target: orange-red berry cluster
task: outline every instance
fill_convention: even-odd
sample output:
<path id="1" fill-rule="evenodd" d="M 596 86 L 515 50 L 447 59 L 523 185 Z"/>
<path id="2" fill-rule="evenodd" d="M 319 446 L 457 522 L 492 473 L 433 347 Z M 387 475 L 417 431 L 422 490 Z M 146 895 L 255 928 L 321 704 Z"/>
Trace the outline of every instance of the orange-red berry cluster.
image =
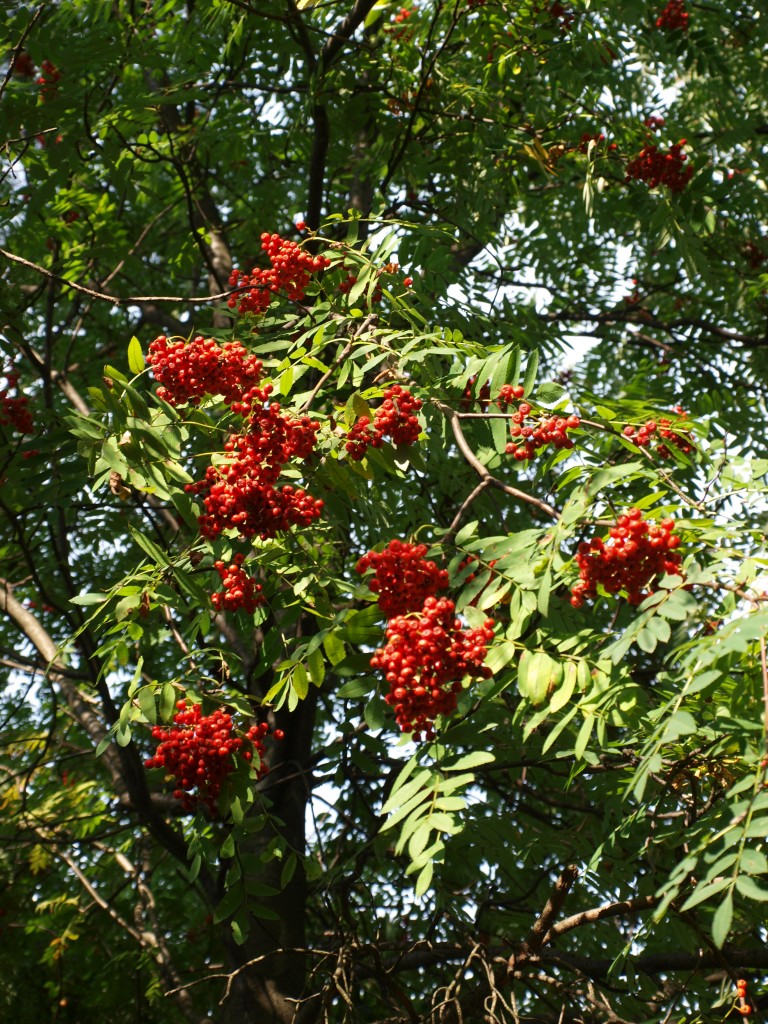
<path id="1" fill-rule="evenodd" d="M 684 32 L 687 30 L 689 22 L 689 15 L 686 10 L 684 0 L 669 0 L 666 6 L 655 21 L 656 28 L 670 31 L 679 29 Z"/>
<path id="2" fill-rule="evenodd" d="M 153 757 L 145 761 L 146 768 L 165 768 L 167 774 L 175 778 L 177 788 L 173 794 L 181 803 L 184 810 L 193 811 L 200 803 L 216 816 L 218 799 L 225 779 L 237 767 L 233 755 L 238 754 L 244 761 L 251 762 L 255 750 L 260 761 L 257 773 L 260 778 L 269 770 L 264 760 L 264 738 L 270 729 L 266 723 L 249 727 L 243 738 L 233 735 L 233 717 L 219 708 L 209 715 L 203 715 L 200 704 L 188 705 L 186 699 L 177 703 L 178 712 L 174 717 L 174 726 L 169 728 L 156 726 L 152 729 L 152 737 L 161 741 Z"/>
<path id="3" fill-rule="evenodd" d="M 245 557 L 241 552 L 234 556 L 233 562 L 228 567 L 224 561 L 219 560 L 214 563 L 214 568 L 218 571 L 224 590 L 211 594 L 212 605 L 219 611 L 235 611 L 241 609 L 252 615 L 256 608 L 264 603 L 264 598 L 261 585 L 256 583 L 243 569 L 242 565 Z"/>
<path id="4" fill-rule="evenodd" d="M 361 557 L 356 566 L 356 571 L 361 574 L 370 569 L 374 570 L 375 575 L 369 582 L 369 588 L 378 595 L 378 606 L 388 618 L 421 610 L 427 597 L 431 597 L 449 585 L 449 576 L 447 571 L 438 567 L 435 562 L 424 558 L 428 548 L 423 544 L 416 545 L 393 538 L 382 552 L 370 551 Z"/>
<path id="5" fill-rule="evenodd" d="M 1 374 L 5 379 L 5 386 L 0 389 L 0 426 L 7 425 L 21 434 L 34 434 L 34 422 L 30 411 L 27 397 L 22 394 L 14 395 L 10 393 L 18 390 L 19 374 L 12 370 L 6 370 Z"/>
<path id="6" fill-rule="evenodd" d="M 626 591 L 629 604 L 639 605 L 651 591 L 645 589 L 655 577 L 665 574 L 682 575 L 681 568 L 682 556 L 674 550 L 680 545 L 680 537 L 673 533 L 675 522 L 672 518 L 661 520 L 658 526 L 643 520 L 641 509 L 631 508 L 626 515 L 619 516 L 616 523 L 605 540 L 595 537 L 590 541 L 579 544 L 576 560 L 579 570 L 580 580 L 572 587 L 570 603 L 575 607 L 581 607 L 586 599 L 595 599 L 600 584 L 609 595 Z"/>
<path id="7" fill-rule="evenodd" d="M 488 618 L 479 629 L 464 630 L 460 620 L 454 617 L 455 606 L 449 599 L 432 597 L 427 598 L 419 615 L 398 615 L 389 621 L 386 633 L 387 645 L 374 652 L 370 666 L 383 670 L 390 690 L 385 699 L 394 710 L 401 732 L 413 733 L 416 741 L 434 737 L 434 723 L 437 716 L 451 714 L 456 708 L 464 677 L 468 675 L 487 679 L 491 674 L 490 668 L 484 664 L 487 648 L 493 637 L 494 621 Z"/>
<path id="8" fill-rule="evenodd" d="M 49 60 L 43 60 L 41 66 L 41 75 L 37 78 L 37 83 L 40 87 L 40 95 L 43 102 L 47 102 L 55 97 L 58 91 L 58 86 L 57 84 L 61 77 L 61 71 Z"/>
<path id="9" fill-rule="evenodd" d="M 373 424 L 367 416 L 360 417 L 347 433 L 346 450 L 351 460 L 358 461 L 363 459 L 369 446 L 376 448 L 382 447 L 384 438 L 389 437 L 394 445 L 411 445 L 417 440 L 421 431 L 419 420 L 415 414 L 422 406 L 421 400 L 413 396 L 409 390 L 398 385 L 394 385 L 385 392 L 382 403 L 375 412 Z"/>
<path id="10" fill-rule="evenodd" d="M 694 451 L 695 447 L 688 432 L 672 429 L 672 422 L 667 418 L 661 418 L 657 421 L 649 420 L 637 430 L 631 425 L 624 426 L 623 435 L 640 447 L 644 447 L 650 444 L 652 437 L 657 434 L 662 440 L 658 444 L 656 450 L 660 457 L 664 459 L 674 458 L 667 442 L 683 453 L 687 455 Z M 687 414 L 680 406 L 676 406 L 674 412 L 682 418 L 686 418 Z"/>
<path id="11" fill-rule="evenodd" d="M 684 167 L 687 156 L 682 150 L 687 140 L 683 139 L 672 145 L 666 153 L 653 144 L 646 145 L 634 159 L 626 166 L 626 180 L 636 180 L 645 182 L 651 189 L 663 185 L 675 193 L 683 191 L 694 173 L 694 169 L 691 165 Z"/>
<path id="12" fill-rule="evenodd" d="M 510 433 L 513 440 L 506 445 L 506 454 L 512 454 L 517 461 L 533 460 L 543 448 L 550 444 L 556 449 L 573 449 L 573 442 L 566 431 L 579 427 L 580 421 L 578 416 L 572 415 L 565 417 L 540 415 L 526 422 L 531 412 L 531 404 L 521 401 L 511 416 Z M 500 389 L 499 404 L 502 409 L 506 409 L 509 402 L 521 396 L 524 391 L 520 386 L 505 385 Z"/>
<path id="13" fill-rule="evenodd" d="M 735 1008 L 739 1014 L 746 1017 L 753 1013 L 753 1006 L 747 994 L 748 985 L 747 981 L 743 979 L 739 979 L 736 984 L 737 990 L 737 998 Z"/>
<path id="14" fill-rule="evenodd" d="M 231 288 L 243 289 L 238 296 L 230 296 L 228 303 L 231 309 L 237 307 L 239 313 L 263 314 L 269 306 L 275 293 L 281 292 L 291 301 L 303 301 L 312 276 L 330 266 L 330 260 L 323 256 L 313 256 L 293 241 L 285 239 L 278 235 L 265 232 L 261 236 L 262 248 L 268 255 L 271 265 L 268 269 L 256 268 L 249 274 L 236 269 L 231 272 L 229 283 Z"/>
<path id="15" fill-rule="evenodd" d="M 320 516 L 324 503 L 289 485 L 276 487 L 283 465 L 293 458 L 307 459 L 314 449 L 319 422 L 306 417 L 292 419 L 281 414 L 278 402 L 252 412 L 247 434 L 230 435 L 224 446 L 225 460 L 221 465 L 208 465 L 204 479 L 186 486 L 187 492 L 202 495 L 205 513 L 198 518 L 202 535 L 214 540 L 225 529 L 235 529 L 245 538 L 256 536 L 267 539 L 294 526 L 306 526 Z"/>
<path id="16" fill-rule="evenodd" d="M 188 343 L 182 340 L 171 341 L 162 334 L 149 345 L 148 360 L 160 387 L 156 390 L 159 397 L 175 407 L 186 404 L 198 405 L 205 395 L 221 395 L 226 403 L 239 413 L 249 408 L 252 401 L 264 402 L 270 391 L 257 387 L 261 379 L 263 364 L 255 355 L 249 354 L 238 340 L 220 346 L 218 342 L 198 336 Z"/>

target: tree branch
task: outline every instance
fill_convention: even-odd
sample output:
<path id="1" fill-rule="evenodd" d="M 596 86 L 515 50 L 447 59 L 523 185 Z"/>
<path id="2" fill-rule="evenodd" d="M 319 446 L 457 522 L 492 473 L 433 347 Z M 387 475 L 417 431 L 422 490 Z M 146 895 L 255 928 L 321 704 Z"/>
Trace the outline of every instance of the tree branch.
<path id="1" fill-rule="evenodd" d="M 460 415 L 449 406 L 440 401 L 434 401 L 435 405 L 450 422 L 457 445 L 468 464 L 472 467 L 480 478 L 489 485 L 501 490 L 512 497 L 536 508 L 548 517 L 557 520 L 561 514 L 552 506 L 544 501 L 505 483 L 492 475 L 485 465 L 481 463 L 470 447 L 461 428 Z"/>

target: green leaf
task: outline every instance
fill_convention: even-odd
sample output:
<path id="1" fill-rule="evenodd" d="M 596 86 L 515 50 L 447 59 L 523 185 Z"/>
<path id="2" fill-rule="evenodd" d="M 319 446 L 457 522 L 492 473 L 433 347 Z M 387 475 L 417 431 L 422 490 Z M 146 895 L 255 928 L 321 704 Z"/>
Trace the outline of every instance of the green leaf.
<path id="1" fill-rule="evenodd" d="M 355 699 L 363 696 L 367 696 L 375 686 L 375 682 L 370 678 L 365 679 L 354 679 L 342 685 L 336 692 L 337 697 L 344 699 Z"/>
<path id="2" fill-rule="evenodd" d="M 110 729 L 98 744 L 95 751 L 95 757 L 99 758 L 111 744 L 113 736 L 113 731 Z"/>
<path id="3" fill-rule="evenodd" d="M 102 604 L 109 599 L 111 595 L 103 593 L 94 592 L 90 593 L 82 594 L 70 599 L 70 603 L 80 606 L 89 606 Z"/>
<path id="4" fill-rule="evenodd" d="M 147 685 L 138 690 L 138 697 L 139 705 L 144 716 L 149 723 L 154 725 L 157 721 L 157 711 L 155 695 L 156 691 L 155 687 L 151 685 Z"/>
<path id="5" fill-rule="evenodd" d="M 169 564 L 169 560 L 165 554 L 151 539 L 131 525 L 129 523 L 129 530 L 131 535 L 138 545 L 150 558 L 153 562 L 159 566 L 165 566 Z"/>
<path id="6" fill-rule="evenodd" d="M 454 542 L 456 548 L 461 548 L 469 541 L 477 535 L 478 525 L 479 525 L 477 521 L 470 521 L 463 526 L 456 535 Z"/>
<path id="7" fill-rule="evenodd" d="M 551 657 L 546 652 L 540 651 L 529 652 L 525 651 L 521 657 L 518 667 L 518 689 L 522 696 L 528 699 L 533 706 L 537 706 L 543 703 L 562 681 L 563 673 L 562 664 Z"/>
<path id="8" fill-rule="evenodd" d="M 307 665 L 309 672 L 309 676 L 313 684 L 320 687 L 325 677 L 325 662 L 321 650 L 315 648 L 307 657 Z"/>
<path id="9" fill-rule="evenodd" d="M 538 370 L 539 360 L 539 354 L 536 348 L 529 356 L 524 375 L 523 384 L 526 397 L 532 393 Z"/>
<path id="10" fill-rule="evenodd" d="M 116 727 L 115 732 L 115 738 L 118 745 L 124 747 L 128 745 L 131 741 L 132 736 L 130 727 L 127 723 L 119 722 Z"/>
<path id="11" fill-rule="evenodd" d="M 335 632 L 332 631 L 325 634 L 322 641 L 323 647 L 331 665 L 335 666 L 345 659 L 346 653 L 345 645 L 338 637 Z"/>
<path id="12" fill-rule="evenodd" d="M 747 875 L 740 875 L 736 881 L 736 887 L 740 893 L 749 899 L 764 902 L 768 901 L 768 889 L 761 888 L 754 879 Z"/>
<path id="13" fill-rule="evenodd" d="M 299 663 L 294 667 L 291 679 L 293 690 L 299 699 L 303 700 L 307 696 L 309 688 L 309 679 L 306 668 L 303 663 Z"/>
<path id="14" fill-rule="evenodd" d="M 546 383 L 539 386 L 532 397 L 540 404 L 545 405 L 554 405 L 560 401 L 566 393 L 565 388 L 555 383 Z"/>
<path id="15" fill-rule="evenodd" d="M 403 803 L 409 799 L 411 795 L 424 788 L 426 783 L 432 778 L 432 770 L 428 768 L 422 768 L 411 780 L 407 781 L 416 765 L 416 759 L 412 758 L 398 776 L 386 801 L 381 810 L 381 814 L 387 814 L 398 808 L 402 807 Z"/>
<path id="16" fill-rule="evenodd" d="M 741 869 L 753 875 L 762 874 L 768 874 L 768 856 L 760 851 L 748 848 L 743 850 L 741 857 Z"/>
<path id="17" fill-rule="evenodd" d="M 377 730 L 385 727 L 389 719 L 388 706 L 381 697 L 375 696 L 367 702 L 364 709 L 364 719 L 369 728 L 373 730 Z"/>
<path id="18" fill-rule="evenodd" d="M 243 911 L 237 914 L 230 923 L 233 939 L 236 945 L 243 945 L 247 939 L 249 934 L 248 919 L 247 913 Z"/>
<path id="19" fill-rule="evenodd" d="M 563 683 L 555 690 L 550 700 L 550 711 L 554 713 L 560 710 L 568 704 L 572 697 L 576 687 L 578 676 L 578 671 L 576 662 L 569 660 L 563 664 Z"/>
<path id="20" fill-rule="evenodd" d="M 172 683 L 167 682 L 162 686 L 160 701 L 160 717 L 161 721 L 168 722 L 172 717 L 178 697 L 178 692 Z"/>
<path id="21" fill-rule="evenodd" d="M 698 884 L 693 892 L 683 904 L 681 908 L 681 912 L 685 912 L 702 902 L 719 893 L 732 884 L 732 878 L 721 878 L 713 881 Z"/>
<path id="22" fill-rule="evenodd" d="M 576 760 L 582 760 L 593 731 L 596 721 L 595 716 L 590 714 L 586 716 L 579 731 L 574 747 L 574 753 Z"/>
<path id="23" fill-rule="evenodd" d="M 463 756 L 453 763 L 446 763 L 441 765 L 442 769 L 450 772 L 459 771 L 466 771 L 486 764 L 493 763 L 496 759 L 493 752 L 489 751 L 478 750 Z"/>
<path id="24" fill-rule="evenodd" d="M 242 888 L 238 885 L 233 887 L 228 890 L 221 901 L 216 908 L 213 915 L 213 923 L 219 923 L 234 914 L 243 902 L 244 896 Z"/>
<path id="25" fill-rule="evenodd" d="M 680 710 L 674 713 L 667 721 L 662 737 L 662 742 L 668 743 L 676 741 L 679 737 L 696 733 L 697 729 L 697 725 L 695 720 L 692 715 L 688 712 Z"/>
<path id="26" fill-rule="evenodd" d="M 732 891 L 729 891 L 723 900 L 715 913 L 712 924 L 712 935 L 714 943 L 717 948 L 722 948 L 727 938 L 731 928 L 733 913 L 733 896 Z"/>
<path id="27" fill-rule="evenodd" d="M 293 877 L 298 863 L 298 859 L 295 853 L 291 850 L 286 857 L 282 868 L 280 880 L 280 891 L 284 890 Z"/>
<path id="28" fill-rule="evenodd" d="M 434 872 L 434 861 L 429 861 L 422 869 L 418 877 L 415 888 L 415 893 L 416 897 L 424 896 L 431 884 Z"/>

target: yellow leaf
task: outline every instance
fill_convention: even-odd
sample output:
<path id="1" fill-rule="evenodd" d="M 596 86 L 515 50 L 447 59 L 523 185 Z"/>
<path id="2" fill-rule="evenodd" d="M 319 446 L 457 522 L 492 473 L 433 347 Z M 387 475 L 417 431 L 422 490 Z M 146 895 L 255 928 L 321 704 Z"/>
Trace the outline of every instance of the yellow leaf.
<path id="1" fill-rule="evenodd" d="M 45 847 L 37 843 L 31 850 L 29 856 L 29 863 L 31 872 L 35 875 L 40 873 L 48 867 L 51 861 L 51 855 Z"/>

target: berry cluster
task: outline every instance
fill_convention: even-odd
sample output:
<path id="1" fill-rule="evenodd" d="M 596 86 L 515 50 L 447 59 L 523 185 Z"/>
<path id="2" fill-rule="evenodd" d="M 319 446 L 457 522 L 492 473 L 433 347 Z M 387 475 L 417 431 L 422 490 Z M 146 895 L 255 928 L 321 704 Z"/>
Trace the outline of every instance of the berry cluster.
<path id="1" fill-rule="evenodd" d="M 680 29 L 684 32 L 687 31 L 689 20 L 689 15 L 685 9 L 685 5 L 684 0 L 669 0 L 666 6 L 656 20 L 656 28 L 668 31 Z"/>
<path id="2" fill-rule="evenodd" d="M 413 36 L 413 30 L 408 30 L 404 27 L 398 28 L 398 25 L 404 26 L 410 17 L 419 9 L 415 5 L 411 8 L 401 7 L 393 16 L 391 20 L 391 24 L 384 26 L 383 32 L 390 35 L 393 40 L 410 41 Z"/>
<path id="3" fill-rule="evenodd" d="M 347 433 L 346 450 L 353 461 L 362 461 L 369 446 L 376 448 L 381 447 L 385 437 L 389 437 L 394 445 L 411 445 L 417 440 L 421 431 L 419 420 L 415 414 L 422 406 L 421 400 L 413 396 L 409 390 L 394 384 L 384 395 L 382 403 L 376 411 L 372 425 L 369 417 L 360 417 Z"/>
<path id="4" fill-rule="evenodd" d="M 188 343 L 182 340 L 172 341 L 162 334 L 150 344 L 148 353 L 150 366 L 160 386 L 157 391 L 159 397 L 174 406 L 187 404 L 198 405 L 205 395 L 222 395 L 226 404 L 241 412 L 247 410 L 253 401 L 265 402 L 270 388 L 261 389 L 257 387 L 261 379 L 263 367 L 262 362 L 235 340 L 221 346 L 214 340 L 198 336 Z"/>
<path id="5" fill-rule="evenodd" d="M 47 102 L 53 99 L 59 90 L 57 84 L 61 77 L 61 72 L 52 61 L 45 59 L 41 65 L 41 75 L 37 78 L 37 83 L 40 87 L 40 95 L 43 102 Z"/>
<path id="6" fill-rule="evenodd" d="M 656 450 L 660 457 L 664 459 L 674 458 L 666 441 L 683 453 L 687 455 L 694 451 L 695 447 L 688 432 L 672 429 L 672 422 L 667 418 L 661 418 L 657 421 L 649 420 L 637 430 L 631 425 L 624 426 L 623 435 L 639 447 L 648 446 L 653 436 L 657 434 L 663 440 L 658 443 Z M 676 406 L 673 411 L 681 418 L 686 418 L 687 414 L 681 406 Z"/>
<path id="7" fill-rule="evenodd" d="M 463 630 L 460 619 L 454 618 L 455 607 L 452 601 L 433 597 L 426 598 L 421 613 L 415 616 L 397 616 L 391 619 L 386 632 L 387 644 L 375 652 L 370 665 L 383 670 L 390 688 L 385 701 L 394 708 L 396 719 L 402 732 L 413 733 L 416 740 L 434 737 L 434 721 L 437 716 L 451 714 L 456 708 L 463 678 L 468 675 L 487 679 L 492 671 L 484 663 L 488 645 L 493 637 L 494 621 L 488 618 L 479 629 Z"/>
<path id="8" fill-rule="evenodd" d="M 229 281 L 230 287 L 242 290 L 239 296 L 231 296 L 227 302 L 231 309 L 237 307 L 239 313 L 263 314 L 269 306 L 275 293 L 283 292 L 290 301 L 303 301 L 311 276 L 330 266 L 330 260 L 323 256 L 313 256 L 304 250 L 295 242 L 282 238 L 278 234 L 261 234 L 262 248 L 268 255 L 271 265 L 268 269 L 255 268 L 250 274 L 233 269 Z"/>
<path id="9" fill-rule="evenodd" d="M 234 556 L 233 563 L 228 566 L 221 560 L 214 562 L 214 568 L 218 571 L 224 590 L 211 594 L 212 605 L 219 611 L 235 611 L 240 609 L 244 610 L 249 614 L 253 614 L 256 608 L 264 603 L 264 598 L 261 585 L 256 583 L 243 569 L 242 565 L 245 557 L 241 552 Z"/>
<path id="10" fill-rule="evenodd" d="M 433 597 L 438 590 L 448 587 L 449 579 L 447 571 L 438 567 L 434 561 L 429 561 L 424 558 L 428 548 L 423 544 L 416 545 L 395 539 L 381 552 L 370 551 L 358 560 L 356 571 L 361 574 L 372 568 L 375 574 L 368 587 L 378 595 L 378 606 L 387 617 L 402 615 L 421 609 L 427 597 Z"/>
<path id="11" fill-rule="evenodd" d="M 739 979 L 736 983 L 737 993 L 735 1008 L 742 1017 L 750 1016 L 754 1012 L 754 1008 L 747 994 L 748 989 L 748 985 L 747 981 L 743 979 Z"/>
<path id="12" fill-rule="evenodd" d="M 488 408 L 491 396 L 491 385 L 490 381 L 486 381 L 480 388 L 477 393 L 476 397 L 472 395 L 477 381 L 477 374 L 469 378 L 461 399 L 461 408 L 465 411 L 470 411 L 473 402 L 479 404 L 481 411 L 485 412 Z M 524 390 L 520 388 L 521 392 L 520 398 L 524 394 Z"/>
<path id="13" fill-rule="evenodd" d="M 583 133 L 577 147 L 578 151 L 586 155 L 589 150 L 590 143 L 595 142 L 595 149 L 605 142 L 607 137 L 601 132 L 595 134 Z M 611 143 L 606 147 L 609 152 L 617 151 L 618 145 L 615 143 Z"/>
<path id="14" fill-rule="evenodd" d="M 650 188 L 656 188 L 663 184 L 675 193 L 683 191 L 694 173 L 694 169 L 691 165 L 684 167 L 687 156 L 682 149 L 687 142 L 683 139 L 672 145 L 666 153 L 660 151 L 658 147 L 652 144 L 646 145 L 634 159 L 626 166 L 626 180 L 636 180 L 646 182 Z"/>
<path id="15" fill-rule="evenodd" d="M 379 448 L 383 445 L 383 435 L 371 427 L 371 421 L 369 417 L 363 416 L 357 419 L 346 435 L 347 439 L 345 447 L 351 460 L 360 461 L 365 457 L 368 447 Z"/>
<path id="16" fill-rule="evenodd" d="M 289 485 L 276 487 L 282 466 L 293 458 L 307 458 L 314 449 L 319 423 L 305 416 L 297 420 L 282 416 L 278 402 L 252 412 L 248 434 L 230 435 L 224 446 L 225 460 L 220 466 L 209 465 L 203 480 L 185 486 L 188 493 L 202 494 L 205 513 L 198 519 L 202 535 L 214 540 L 225 529 L 234 528 L 245 538 L 257 536 L 267 539 L 294 526 L 307 526 L 322 513 L 323 502 Z"/>
<path id="17" fill-rule="evenodd" d="M 36 68 L 33 60 L 27 51 L 22 51 L 17 54 L 13 67 L 13 73 L 19 77 L 30 79 L 34 76 Z"/>
<path id="18" fill-rule="evenodd" d="M 11 370 L 6 370 L 3 374 L 6 384 L 0 391 L 0 426 L 8 425 L 21 434 L 34 434 L 34 422 L 30 411 L 27 397 L 21 394 L 11 395 L 11 391 L 18 390 L 19 374 Z"/>
<path id="19" fill-rule="evenodd" d="M 511 416 L 510 433 L 513 440 L 506 445 L 506 454 L 512 454 L 517 461 L 533 460 L 544 447 L 550 444 L 557 450 L 573 448 L 573 442 L 566 431 L 580 427 L 580 418 L 574 414 L 567 417 L 540 415 L 526 423 L 526 419 L 532 411 L 528 402 L 521 402 Z M 519 386 L 504 385 L 500 390 L 499 399 L 500 408 L 505 409 L 511 400 L 522 396 L 524 389 Z"/>
<path id="20" fill-rule="evenodd" d="M 631 508 L 626 515 L 619 516 L 616 523 L 605 540 L 595 537 L 590 541 L 579 544 L 576 561 L 579 568 L 580 580 L 572 587 L 570 603 L 575 607 L 581 607 L 586 599 L 595 599 L 599 584 L 611 595 L 626 591 L 629 604 L 639 605 L 651 591 L 644 590 L 654 578 L 665 573 L 681 575 L 681 556 L 673 550 L 680 545 L 680 537 L 674 533 L 675 519 L 664 519 L 656 526 L 643 519 L 641 509 Z"/>
<path id="21" fill-rule="evenodd" d="M 180 801 L 184 810 L 193 812 L 200 803 L 206 807 L 212 816 L 216 816 L 218 799 L 225 779 L 237 767 L 233 755 L 237 753 L 245 762 L 251 762 L 254 750 L 259 756 L 258 777 L 267 773 L 268 768 L 264 761 L 264 737 L 270 729 L 266 723 L 250 727 L 245 734 L 245 739 L 233 735 L 233 717 L 219 709 L 208 715 L 203 716 L 200 704 L 187 704 L 186 699 L 177 703 L 177 713 L 174 717 L 174 727 L 167 728 L 156 726 L 152 729 L 152 737 L 161 741 L 153 757 L 145 761 L 146 768 L 165 768 L 167 774 L 175 778 L 177 788 L 173 796 Z"/>

